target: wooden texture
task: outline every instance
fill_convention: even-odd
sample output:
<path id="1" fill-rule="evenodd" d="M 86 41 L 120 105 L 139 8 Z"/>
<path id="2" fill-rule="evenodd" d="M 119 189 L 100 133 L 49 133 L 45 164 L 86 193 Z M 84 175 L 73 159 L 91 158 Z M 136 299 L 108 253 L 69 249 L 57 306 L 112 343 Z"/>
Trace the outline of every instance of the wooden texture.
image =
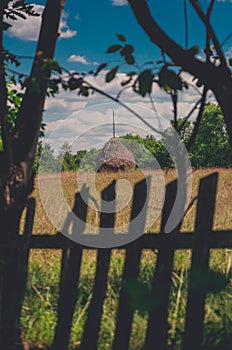
<path id="1" fill-rule="evenodd" d="M 69 342 L 73 316 L 78 295 L 77 291 L 80 272 L 82 252 L 82 247 L 76 244 L 69 248 L 63 250 L 60 280 L 60 290 L 58 304 L 58 319 L 52 349 L 56 350 L 59 349 L 67 349 Z M 87 204 L 83 200 L 79 192 L 75 197 L 75 201 L 73 209 L 73 213 L 82 220 L 82 227 L 79 227 L 79 234 L 84 230 L 87 213 Z M 73 232 L 76 228 L 76 224 L 71 221 L 71 215 L 68 215 L 67 219 L 64 225 L 67 232 L 71 225 Z"/>
<path id="2" fill-rule="evenodd" d="M 174 250 L 172 245 L 167 244 L 159 249 L 157 259 L 152 288 L 152 292 L 154 299 L 154 308 L 149 313 L 149 317 L 145 345 L 146 350 L 154 349 L 154 344 L 156 344 L 157 349 L 162 350 L 167 349 L 167 335 L 168 325 L 167 321 L 169 301 L 169 296 L 171 285 L 171 279 L 173 266 Z M 165 236 L 169 236 L 173 233 L 164 233 L 164 230 L 175 202 L 177 187 L 177 182 L 175 181 L 166 186 L 166 192 L 165 201 L 162 214 L 162 218 L 160 231 L 160 235 Z M 178 226 L 176 230 L 178 232 Z"/>
<path id="3" fill-rule="evenodd" d="M 190 275 L 189 288 L 187 304 L 186 321 L 184 341 L 184 350 L 190 350 L 201 349 L 203 332 L 204 311 L 206 292 L 199 284 L 199 274 L 207 274 L 209 259 L 209 236 L 212 229 L 215 206 L 215 202 L 217 182 L 218 174 L 215 173 L 200 181 L 200 184 L 197 207 L 197 213 L 195 227 L 194 240 L 192 254 L 191 270 Z"/>
<path id="4" fill-rule="evenodd" d="M 138 278 L 140 262 L 141 252 L 141 247 L 137 245 L 135 240 L 127 249 L 126 252 L 126 258 L 124 268 L 122 283 L 122 287 L 119 300 L 119 304 L 116 322 L 116 326 L 115 335 L 113 346 L 113 350 L 125 350 L 129 349 L 129 345 L 133 316 L 134 312 L 130 306 L 129 298 L 127 290 L 127 285 L 128 281 Z M 147 182 L 144 180 L 135 185 L 133 200 L 131 216 L 130 221 L 129 234 L 136 230 L 140 230 L 140 232 L 143 232 L 145 224 L 145 210 L 143 213 L 143 209 L 146 204 L 146 200 L 148 191 L 147 186 Z M 139 215 L 139 220 L 136 221 L 136 219 Z"/>
<path id="5" fill-rule="evenodd" d="M 96 272 L 92 298 L 88 312 L 87 320 L 85 325 L 83 337 L 81 345 L 81 350 L 93 349 L 97 349 L 97 343 L 99 335 L 100 330 L 101 318 L 103 309 L 103 305 L 107 290 L 107 285 L 109 265 L 110 263 L 111 249 L 105 248 L 99 248 L 97 255 L 97 267 Z M 115 211 L 115 182 L 112 182 L 102 193 L 102 199 L 100 221 L 100 235 L 104 235 L 106 234 L 111 235 L 114 229 Z M 105 202 L 112 202 L 110 213 L 105 212 L 106 207 Z M 108 210 L 109 208 L 108 204 L 107 206 Z"/>

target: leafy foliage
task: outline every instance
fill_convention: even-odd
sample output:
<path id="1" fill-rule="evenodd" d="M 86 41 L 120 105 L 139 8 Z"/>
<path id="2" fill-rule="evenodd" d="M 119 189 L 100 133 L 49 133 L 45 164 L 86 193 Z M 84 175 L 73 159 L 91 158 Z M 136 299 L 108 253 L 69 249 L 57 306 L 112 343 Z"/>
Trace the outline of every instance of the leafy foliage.
<path id="1" fill-rule="evenodd" d="M 34 8 L 34 4 L 30 4 L 23 0 L 16 0 L 18 1 L 12 0 L 8 0 L 7 6 L 4 11 L 4 14 L 7 19 L 16 20 L 19 18 L 26 19 L 26 15 L 29 16 L 40 16 L 40 14 L 36 13 L 33 8 Z M 5 26 L 8 27 L 7 30 L 9 27 L 9 23 Z"/>
<path id="2" fill-rule="evenodd" d="M 193 166 L 197 168 L 204 167 L 232 167 L 232 152 L 230 147 L 223 116 L 221 110 L 219 106 L 214 104 L 208 104 L 205 109 L 202 119 L 201 123 L 196 140 L 191 150 L 190 155 L 191 161 Z"/>

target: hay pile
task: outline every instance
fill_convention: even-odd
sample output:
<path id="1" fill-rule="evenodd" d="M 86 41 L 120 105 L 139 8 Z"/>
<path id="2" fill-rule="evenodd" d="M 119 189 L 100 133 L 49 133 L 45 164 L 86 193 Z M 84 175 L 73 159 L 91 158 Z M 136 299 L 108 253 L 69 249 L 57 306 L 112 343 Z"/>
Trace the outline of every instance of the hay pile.
<path id="1" fill-rule="evenodd" d="M 134 157 L 124 144 L 121 142 L 119 138 L 115 137 L 110 140 L 104 147 L 99 154 L 97 158 L 97 172 L 106 172 L 110 171 L 115 172 L 124 170 L 129 169 L 133 169 L 136 167 L 136 163 Z"/>

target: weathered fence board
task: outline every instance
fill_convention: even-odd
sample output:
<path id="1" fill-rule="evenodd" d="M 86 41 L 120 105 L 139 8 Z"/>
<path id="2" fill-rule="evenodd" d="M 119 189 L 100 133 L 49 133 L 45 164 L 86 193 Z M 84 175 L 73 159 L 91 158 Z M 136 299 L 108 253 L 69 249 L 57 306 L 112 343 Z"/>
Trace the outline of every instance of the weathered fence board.
<path id="1" fill-rule="evenodd" d="M 97 259 L 97 267 L 96 271 L 92 298 L 88 312 L 88 315 L 84 331 L 81 347 L 82 350 L 89 349 L 97 349 L 97 344 L 99 333 L 104 300 L 106 295 L 108 274 L 111 254 L 111 249 L 103 248 L 98 250 Z M 111 213 L 106 213 L 102 210 L 100 218 L 100 228 L 108 228 L 109 235 L 113 233 L 115 212 L 115 202 L 113 202 L 111 208 Z M 115 181 L 110 185 L 103 191 L 102 196 L 102 203 L 101 208 L 104 208 L 104 200 L 109 202 L 114 201 L 115 197 Z M 100 235 L 104 235 L 100 230 Z"/>
<path id="2" fill-rule="evenodd" d="M 197 212 L 195 228 L 190 277 L 187 305 L 186 323 L 184 341 L 184 350 L 190 350 L 201 349 L 203 332 L 204 309 L 205 303 L 206 292 L 200 288 L 196 286 L 199 279 L 198 275 L 201 273 L 205 274 L 208 270 L 209 250 L 210 248 L 208 238 L 212 229 L 215 206 L 217 179 L 217 174 L 214 174 L 201 180 L 198 198 Z"/>
<path id="3" fill-rule="evenodd" d="M 132 279 L 136 279 L 138 278 L 141 253 L 141 247 L 137 246 L 136 244 L 132 243 L 126 251 L 126 256 L 122 281 L 122 287 L 119 299 L 118 314 L 117 312 L 116 327 L 114 341 L 113 346 L 113 350 L 121 349 L 123 350 L 127 350 L 129 347 L 130 336 L 133 317 L 133 311 L 130 306 L 129 298 L 127 290 L 127 283 Z M 139 220 L 135 220 L 142 211 L 146 204 L 147 192 L 147 181 L 142 181 L 135 186 L 129 230 L 129 234 L 132 234 L 134 230 L 139 230 L 139 232 L 143 232 L 145 224 L 145 216 L 143 212 Z"/>
<path id="4" fill-rule="evenodd" d="M 80 273 L 81 262 L 82 254 L 82 248 L 78 245 L 73 245 L 72 247 L 67 249 L 63 249 L 62 256 L 61 268 L 60 283 L 60 290 L 58 304 L 58 309 L 57 313 L 58 319 L 52 349 L 56 350 L 59 349 L 65 349 L 68 347 L 72 322 L 73 316 L 78 295 L 78 291 L 77 290 Z M 73 211 L 77 217 L 79 217 L 84 223 L 87 215 L 87 204 L 83 201 L 81 196 L 78 193 L 75 197 L 75 201 Z M 65 223 L 65 228 L 68 232 L 70 226 L 73 225 L 73 230 L 77 229 L 76 228 L 71 221 L 71 217 L 69 215 Z M 84 231 L 84 224 L 83 226 L 78 228 L 79 232 Z"/>
<path id="5" fill-rule="evenodd" d="M 154 348 L 155 343 L 158 349 L 162 350 L 167 348 L 167 332 L 168 326 L 167 321 L 169 300 L 169 296 L 171 285 L 171 279 L 173 266 L 174 250 L 173 246 L 167 245 L 159 249 L 158 253 L 156 266 L 154 274 L 152 289 L 152 293 L 157 300 L 153 309 L 149 314 L 149 317 L 147 331 L 145 345 L 145 349 L 149 350 Z M 175 202 L 177 187 L 177 182 L 175 181 L 166 186 L 166 193 L 162 216 L 160 231 L 160 235 L 171 235 L 163 232 Z M 178 232 L 178 226 L 176 230 Z"/>

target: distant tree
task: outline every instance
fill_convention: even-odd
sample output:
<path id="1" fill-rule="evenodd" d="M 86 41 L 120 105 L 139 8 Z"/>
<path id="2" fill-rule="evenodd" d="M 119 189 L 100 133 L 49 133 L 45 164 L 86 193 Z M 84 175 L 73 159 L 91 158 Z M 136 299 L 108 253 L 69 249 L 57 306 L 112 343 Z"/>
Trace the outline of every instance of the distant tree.
<path id="1" fill-rule="evenodd" d="M 87 150 L 78 150 L 75 156 L 74 155 L 75 159 L 76 166 L 78 169 L 81 165 L 81 162 L 86 155 L 87 154 Z"/>
<path id="2" fill-rule="evenodd" d="M 54 151 L 51 146 L 50 144 L 46 143 L 45 144 L 39 143 L 39 145 L 37 153 L 35 160 L 34 167 L 36 172 L 45 173 L 55 173 L 61 171 L 61 162 L 59 158 L 55 156 Z"/>
<path id="3" fill-rule="evenodd" d="M 195 168 L 220 167 L 232 167 L 232 151 L 231 149 L 224 119 L 219 105 L 212 103 L 208 103 L 203 113 L 201 123 L 198 128 L 198 132 L 194 144 L 191 146 L 189 154 L 192 166 Z M 164 145 L 161 138 L 160 140 L 155 139 L 153 135 L 148 135 L 144 138 L 138 135 L 127 134 L 121 137 L 122 140 L 135 157 L 137 161 L 137 165 L 142 168 L 147 168 L 152 167 L 152 155 L 157 161 L 161 168 L 173 168 L 174 164 L 172 159 L 169 154 Z M 186 121 L 183 119 L 178 119 L 178 128 L 184 121 L 184 127 L 180 128 L 180 135 L 186 146 L 188 144 L 195 126 L 195 121 Z M 169 133 L 169 127 L 164 131 Z M 135 146 L 138 144 L 143 145 L 143 147 Z M 150 152 L 146 153 L 146 148 Z M 149 160 L 148 154 L 151 156 Z"/>
<path id="4" fill-rule="evenodd" d="M 62 146 L 59 153 L 58 158 L 60 161 L 62 165 L 61 166 L 61 171 L 69 171 L 76 170 L 77 168 L 76 164 L 75 157 L 72 153 L 72 149 L 68 142 L 65 142 Z"/>
<path id="5" fill-rule="evenodd" d="M 92 170 L 92 171 L 96 170 L 97 166 L 97 157 L 100 151 L 95 148 L 91 148 L 91 149 L 87 151 L 85 155 L 82 159 L 79 165 L 79 169 L 81 169 Z"/>
<path id="6" fill-rule="evenodd" d="M 148 135 L 144 138 L 138 135 L 127 134 L 121 137 L 120 137 L 122 141 L 127 147 L 131 152 L 135 158 L 137 166 L 142 169 L 153 169 L 157 167 L 157 162 L 162 169 L 175 167 L 173 161 L 161 140 L 156 140 L 153 135 Z"/>
<path id="7" fill-rule="evenodd" d="M 206 106 L 195 142 L 191 149 L 190 156 L 192 166 L 197 168 L 202 167 L 232 167 L 232 151 L 230 147 L 228 135 L 226 131 L 226 127 L 222 113 L 221 108 L 217 105 L 211 103 Z"/>

